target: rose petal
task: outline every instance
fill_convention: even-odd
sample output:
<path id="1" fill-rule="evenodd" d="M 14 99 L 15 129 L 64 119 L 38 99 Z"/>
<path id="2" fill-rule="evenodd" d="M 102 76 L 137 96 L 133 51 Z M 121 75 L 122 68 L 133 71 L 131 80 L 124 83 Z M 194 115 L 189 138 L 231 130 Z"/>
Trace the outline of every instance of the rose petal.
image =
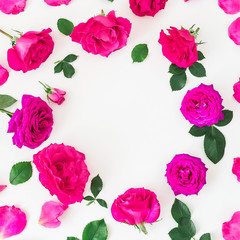
<path id="1" fill-rule="evenodd" d="M 228 29 L 228 33 L 230 38 L 234 41 L 235 44 L 240 45 L 240 17 L 238 18 L 234 21 L 231 24 Z"/>
<path id="2" fill-rule="evenodd" d="M 2 239 L 10 237 L 18 234 L 22 232 L 23 231 L 25 227 L 27 222 L 25 213 L 21 211 L 21 209 L 14 207 L 16 206 L 9 207 L 11 206 L 3 206 L 1 207 L 0 208 L 0 238 Z"/>
<path id="3" fill-rule="evenodd" d="M 7 186 L 8 185 L 0 185 L 0 192 L 2 192 Z"/>
<path id="4" fill-rule="evenodd" d="M 220 8 L 222 8 L 225 13 L 230 14 L 235 14 L 239 12 L 240 12 L 240 1 L 238 0 L 218 0 L 218 5 L 219 3 Z"/>
<path id="5" fill-rule="evenodd" d="M 24 11 L 26 5 L 26 1 L 28 0 L 0 0 L 0 9 L 3 13 L 8 14 L 17 14 Z"/>
<path id="6" fill-rule="evenodd" d="M 48 5 L 53 6 L 58 6 L 63 4 L 68 5 L 71 0 L 44 0 Z"/>
<path id="7" fill-rule="evenodd" d="M 0 65 L 0 86 L 4 84 L 7 80 L 9 76 L 9 72 L 4 68 Z"/>
<path id="8" fill-rule="evenodd" d="M 240 239 L 240 211 L 234 213 L 230 221 L 228 222 L 224 222 L 222 226 L 222 230 L 223 238 L 226 240 L 236 240 Z"/>
<path id="9" fill-rule="evenodd" d="M 234 93 L 233 96 L 236 100 L 237 101 L 240 103 L 240 78 L 238 82 L 234 84 L 233 89 Z"/>
<path id="10" fill-rule="evenodd" d="M 40 224 L 45 227 L 50 228 L 57 228 L 61 223 L 58 219 L 59 215 L 60 217 L 68 207 L 67 205 L 63 205 L 59 203 L 53 201 L 49 201 L 45 203 L 44 203 L 43 207 L 42 205 L 41 214 L 39 220 L 39 224 Z"/>

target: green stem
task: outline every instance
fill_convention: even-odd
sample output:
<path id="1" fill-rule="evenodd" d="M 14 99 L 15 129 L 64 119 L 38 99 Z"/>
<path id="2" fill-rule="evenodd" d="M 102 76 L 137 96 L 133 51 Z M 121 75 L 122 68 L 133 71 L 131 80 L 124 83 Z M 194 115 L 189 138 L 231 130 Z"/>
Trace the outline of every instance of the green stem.
<path id="1" fill-rule="evenodd" d="M 12 36 L 4 31 L 0 29 L 0 32 L 11 39 L 12 40 L 13 40 L 13 36 Z"/>
<path id="2" fill-rule="evenodd" d="M 138 224 L 137 225 L 140 230 L 141 231 L 145 234 L 147 234 L 148 233 L 143 222 Z"/>
<path id="3" fill-rule="evenodd" d="M 40 81 L 39 82 L 46 90 L 47 88 L 45 84 L 44 84 Z"/>
<path id="4" fill-rule="evenodd" d="M 8 111 L 4 109 L 0 109 L 0 112 L 5 113 L 10 117 L 12 117 L 14 113 Z"/>
<path id="5" fill-rule="evenodd" d="M 60 60 L 55 62 L 53 63 L 56 64 L 62 61 L 63 60 Z"/>

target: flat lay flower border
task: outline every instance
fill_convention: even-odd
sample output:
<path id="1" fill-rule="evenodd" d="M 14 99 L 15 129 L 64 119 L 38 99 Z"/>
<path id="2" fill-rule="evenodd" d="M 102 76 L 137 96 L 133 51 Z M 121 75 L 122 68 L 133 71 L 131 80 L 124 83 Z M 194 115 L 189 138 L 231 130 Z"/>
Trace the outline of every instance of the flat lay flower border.
<path id="1" fill-rule="evenodd" d="M 103 188 L 103 181 L 99 175 L 91 179 L 91 184 L 90 188 L 92 195 L 84 196 L 84 191 L 90 175 L 84 153 L 80 152 L 71 145 L 52 143 L 41 150 L 41 144 L 50 138 L 54 123 L 53 112 L 48 103 L 40 97 L 24 94 L 21 100 L 22 108 L 11 112 L 7 109 L 18 100 L 12 96 L 0 94 L 0 111 L 10 117 L 6 131 L 12 135 L 12 142 L 16 147 L 33 149 L 39 148 L 37 153 L 33 155 L 32 161 L 24 162 L 18 162 L 12 166 L 9 176 L 9 183 L 15 185 L 22 184 L 31 178 L 34 165 L 39 173 L 39 180 L 51 195 L 55 195 L 59 202 L 53 201 L 46 201 L 39 212 L 39 224 L 47 228 L 57 228 L 62 223 L 59 219 L 73 203 L 85 201 L 87 206 L 95 202 L 100 206 L 110 210 L 113 218 L 119 222 L 134 226 L 141 232 L 148 234 L 147 225 L 159 221 L 161 207 L 156 194 L 149 189 L 142 188 L 130 188 L 119 195 L 110 206 L 104 199 L 97 197 Z M 213 85 L 207 85 L 202 83 L 197 87 L 187 91 L 182 101 L 180 110 L 184 118 L 193 125 L 188 132 L 194 137 L 204 137 L 203 145 L 206 157 L 216 165 L 223 157 L 225 152 L 226 140 L 219 128 L 228 125 L 234 116 L 233 112 L 224 108 L 220 91 L 216 90 Z M 114 52 L 126 46 L 133 24 L 126 18 L 119 16 L 113 10 L 105 14 L 104 11 L 75 26 L 69 19 L 59 18 L 57 22 L 57 26 L 63 37 L 80 44 L 83 50 L 91 54 L 107 57 Z M 187 83 L 186 71 L 188 68 L 193 78 L 207 77 L 207 69 L 204 65 L 205 56 L 199 49 L 204 42 L 196 40 L 200 37 L 200 28 L 193 25 L 188 29 L 183 27 L 179 28 L 172 26 L 159 32 L 159 46 L 162 50 L 162 54 L 171 62 L 168 70 L 171 75 L 170 84 L 172 91 L 180 91 Z M 41 71 L 41 64 L 48 60 L 49 55 L 54 54 L 54 40 L 51 36 L 52 29 L 48 28 L 40 31 L 31 30 L 25 33 L 17 31 L 10 35 L 10 30 L 0 29 L 1 33 L 10 39 L 12 47 L 8 49 L 7 55 L 5 60 L 12 70 L 26 72 L 34 70 Z M 206 175 L 208 170 L 200 158 L 184 153 L 178 153 L 166 166 L 166 180 L 175 195 L 197 195 L 206 184 Z M 177 223 L 177 227 L 169 231 L 169 237 L 174 240 L 188 240 L 195 239 L 196 229 L 191 217 L 190 209 L 185 204 L 176 198 L 171 210 L 172 216 Z M 19 208 L 15 206 L 1 206 L 0 211 L 0 238 L 7 238 L 21 233 L 27 225 L 27 215 Z M 129 6 L 133 13 L 139 17 L 149 16 L 154 17 L 159 11 L 164 9 L 168 1 L 160 0 L 145 1 L 141 0 L 129 0 Z M 103 218 L 87 224 L 82 233 L 82 240 L 93 239 L 103 240 L 108 238 L 108 227 Z M 54 74 L 63 74 L 65 78 L 73 78 L 75 72 L 74 61 L 79 57 L 73 53 L 69 53 L 66 57 L 55 62 Z M 222 223 L 222 234 L 224 239 L 229 240 L 239 239 L 240 233 L 240 217 L 239 212 L 235 212 L 230 220 Z M 39 85 L 46 93 L 47 100 L 60 105 L 65 101 L 66 91 L 48 85 L 48 83 L 39 81 Z M 18 0 L 12 1 L 0 0 L 0 10 L 6 14 L 18 14 L 25 10 L 27 0 Z M 140 43 L 133 48 L 131 55 L 133 63 L 142 63 L 148 55 L 149 49 L 146 43 Z M 228 14 L 235 14 L 240 12 L 240 2 L 232 0 L 219 1 L 219 6 Z M 240 18 L 237 18 L 228 28 L 229 37 L 235 44 L 240 45 Z M 0 65 L 0 85 L 5 84 L 10 74 L 4 67 Z M 43 0 L 50 6 L 68 5 L 72 0 Z M 232 171 L 240 180 L 240 161 L 236 156 L 233 163 Z M 234 84 L 233 88 L 236 101 L 240 102 L 240 81 Z M 211 240 L 211 233 L 203 233 L 199 240 Z M 1 185 L 0 190 L 2 195 L 7 185 Z M 68 237 L 67 240 L 76 240 L 78 237 Z"/>

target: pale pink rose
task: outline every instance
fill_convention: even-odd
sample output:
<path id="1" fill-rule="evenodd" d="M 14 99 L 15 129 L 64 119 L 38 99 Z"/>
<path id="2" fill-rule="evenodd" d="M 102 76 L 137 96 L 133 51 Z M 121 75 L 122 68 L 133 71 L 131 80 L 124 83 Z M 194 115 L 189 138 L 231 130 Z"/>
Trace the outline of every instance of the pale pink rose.
<path id="1" fill-rule="evenodd" d="M 48 96 L 48 100 L 49 99 L 53 102 L 59 104 L 57 105 L 61 105 L 65 100 L 64 96 L 66 93 L 66 92 L 56 88 L 53 88 L 49 94 L 46 96 Z"/>
<path id="2" fill-rule="evenodd" d="M 240 158 L 238 157 L 233 159 L 235 160 L 234 161 L 232 169 L 232 173 L 236 175 L 237 177 L 237 179 L 240 183 Z"/>
<path id="3" fill-rule="evenodd" d="M 20 210 L 22 209 L 17 208 L 14 206 L 4 206 L 0 207 L 0 238 L 2 239 L 6 238 L 19 234 L 23 231 L 25 227 L 27 222 L 25 213 Z"/>
<path id="4" fill-rule="evenodd" d="M 2 192 L 7 186 L 8 185 L 0 185 L 0 192 Z"/>
<path id="5" fill-rule="evenodd" d="M 222 226 L 222 230 L 223 238 L 226 240 L 239 240 L 240 238 L 240 211 L 234 213 L 230 221 L 228 222 L 224 222 Z"/>
<path id="6" fill-rule="evenodd" d="M 0 86 L 4 84 L 7 80 L 9 76 L 9 72 L 3 67 L 0 65 Z"/>
<path id="7" fill-rule="evenodd" d="M 238 82 L 234 84 L 233 89 L 234 93 L 233 96 L 236 100 L 237 101 L 240 103 L 240 78 Z"/>
<path id="8" fill-rule="evenodd" d="M 240 17 L 238 18 L 234 21 L 231 24 L 228 29 L 228 34 L 231 40 L 232 39 L 236 45 L 240 45 Z"/>
<path id="9" fill-rule="evenodd" d="M 0 0 L 0 9 L 3 13 L 8 14 L 17 14 L 24 11 L 26 5 L 26 1 L 28 0 Z"/>
<path id="10" fill-rule="evenodd" d="M 238 0 L 218 0 L 218 3 L 221 8 L 222 8 L 225 13 L 230 14 L 235 14 L 239 12 L 240 12 L 240 1 Z"/>
<path id="11" fill-rule="evenodd" d="M 68 5 L 71 0 L 44 0 L 48 5 L 53 6 L 58 6 L 63 4 Z"/>
<path id="12" fill-rule="evenodd" d="M 57 228 L 61 223 L 58 219 L 59 215 L 60 217 L 68 207 L 67 205 L 64 205 L 60 203 L 58 203 L 54 201 L 47 201 L 49 202 L 45 202 L 43 206 L 42 205 L 41 214 L 39 220 L 39 224 L 47 228 Z"/>

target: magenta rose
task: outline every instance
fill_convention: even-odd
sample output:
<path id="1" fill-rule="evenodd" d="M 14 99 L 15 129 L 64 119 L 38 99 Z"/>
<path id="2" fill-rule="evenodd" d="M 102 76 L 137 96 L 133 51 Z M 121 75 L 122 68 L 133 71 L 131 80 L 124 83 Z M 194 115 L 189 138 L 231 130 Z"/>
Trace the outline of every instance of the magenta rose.
<path id="1" fill-rule="evenodd" d="M 223 9 L 225 13 L 230 14 L 235 14 L 239 12 L 240 12 L 240 1 L 238 0 L 218 0 L 218 2 L 219 6 Z"/>
<path id="2" fill-rule="evenodd" d="M 3 13 L 8 14 L 14 14 L 14 15 L 24 11 L 26 5 L 26 1 L 28 0 L 0 0 L 0 9 Z"/>
<path id="3" fill-rule="evenodd" d="M 230 221 L 228 222 L 224 222 L 222 226 L 222 230 L 223 238 L 226 240 L 239 240 L 240 238 L 240 211 L 234 213 Z"/>
<path id="4" fill-rule="evenodd" d="M 0 65 L 0 86 L 4 84 L 7 80 L 9 76 L 9 72 L 3 67 Z"/>
<path id="5" fill-rule="evenodd" d="M 233 166 L 232 169 L 232 173 L 236 175 L 237 177 L 237 179 L 240 183 L 240 158 L 238 157 L 236 158 L 234 158 Z"/>
<path id="6" fill-rule="evenodd" d="M 54 44 L 53 40 L 49 34 L 52 30 L 49 28 L 43 30 L 40 32 L 31 31 L 24 34 L 16 41 L 16 45 L 9 49 L 7 53 L 8 63 L 13 70 L 26 72 L 31 70 L 36 69 L 41 65 L 41 63 L 45 62 L 53 50 Z"/>
<path id="7" fill-rule="evenodd" d="M 236 45 L 240 45 L 240 17 L 238 18 L 231 23 L 228 29 L 228 34 L 231 40 L 233 40 L 233 41 Z"/>
<path id="8" fill-rule="evenodd" d="M 94 54 L 99 54 L 102 56 L 108 57 L 111 53 L 123 47 L 127 44 L 127 39 L 130 33 L 131 28 L 131 24 L 128 19 L 120 17 L 116 17 L 114 11 L 110 11 L 107 16 L 99 15 L 91 18 L 85 23 L 80 23 L 79 25 L 75 26 L 73 31 L 70 36 L 74 42 L 80 43 L 83 49 L 88 52 Z"/>
<path id="9" fill-rule="evenodd" d="M 177 65 L 178 67 L 182 68 L 186 68 L 190 66 L 198 60 L 197 46 L 195 40 L 194 36 L 192 36 L 188 30 L 184 29 L 178 30 L 178 29 L 174 27 L 170 27 L 168 30 L 169 35 L 165 34 L 163 30 L 160 33 L 160 37 L 158 42 L 162 45 L 162 52 L 165 57 L 172 63 Z"/>
<path id="10" fill-rule="evenodd" d="M 36 97 L 29 95 L 23 95 L 22 100 L 22 110 L 17 109 L 9 122 L 8 133 L 14 133 L 13 139 L 13 144 L 20 148 L 23 146 L 33 149 L 41 145 L 44 141 L 48 139 L 52 130 L 53 120 L 52 110 L 45 101 L 43 101 L 40 97 Z"/>
<path id="11" fill-rule="evenodd" d="M 114 201 L 111 208 L 111 212 L 114 219 L 119 222 L 126 223 L 132 225 L 137 225 L 142 232 L 146 231 L 146 230 L 143 224 L 146 223 L 152 223 L 156 221 L 159 217 L 160 213 L 160 206 L 159 202 L 155 193 L 149 190 L 142 188 L 132 188 L 128 190 L 123 194 L 118 196 Z"/>
<path id="12" fill-rule="evenodd" d="M 236 100 L 237 101 L 240 103 L 240 78 L 238 82 L 234 84 L 233 89 L 234 93 L 233 96 Z"/>
<path id="13" fill-rule="evenodd" d="M 48 189 L 51 195 L 56 195 L 60 202 L 66 205 L 72 204 L 76 202 L 81 202 L 83 199 L 83 193 L 89 176 L 89 172 L 87 166 L 85 162 L 85 156 L 83 153 L 79 152 L 73 147 L 62 144 L 51 144 L 33 156 L 33 161 L 37 168 L 39 172 L 39 179 L 43 186 Z"/>
<path id="14" fill-rule="evenodd" d="M 53 6 L 58 6 L 63 4 L 68 5 L 71 0 L 44 0 L 48 5 Z"/>
<path id="15" fill-rule="evenodd" d="M 187 196 L 189 195 L 196 194 L 201 190 L 204 184 L 206 184 L 206 174 L 207 168 L 206 168 L 204 163 L 202 162 L 200 158 L 194 157 L 187 154 L 177 154 L 172 160 L 171 162 L 167 164 L 166 174 L 165 176 L 167 177 L 167 181 L 171 187 L 175 195 L 183 194 Z"/>
<path id="16" fill-rule="evenodd" d="M 165 5 L 168 0 L 147 0 L 149 1 L 143 0 L 129 0 L 131 11 L 138 16 L 153 16 L 160 10 L 165 8 Z"/>
<path id="17" fill-rule="evenodd" d="M 181 107 L 181 111 L 183 115 L 190 123 L 195 125 L 199 127 L 208 126 L 218 123 L 219 120 L 223 120 L 224 118 L 222 111 L 223 108 L 222 103 L 223 100 L 218 92 L 214 90 L 213 85 L 207 85 L 201 84 L 201 85 L 187 92 L 182 101 Z"/>

